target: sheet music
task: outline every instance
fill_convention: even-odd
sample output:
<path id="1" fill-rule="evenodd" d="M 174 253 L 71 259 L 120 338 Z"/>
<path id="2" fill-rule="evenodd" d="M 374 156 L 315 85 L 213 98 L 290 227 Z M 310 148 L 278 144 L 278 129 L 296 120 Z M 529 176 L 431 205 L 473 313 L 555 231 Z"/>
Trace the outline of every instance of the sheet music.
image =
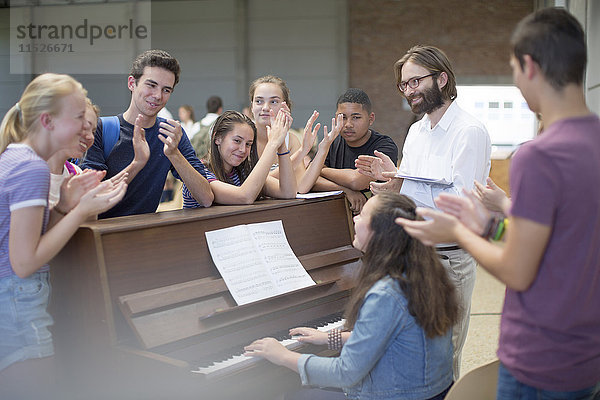
<path id="1" fill-rule="evenodd" d="M 210 254 L 216 266 L 224 280 L 232 296 L 238 305 L 242 305 L 305 287 L 315 284 L 295 255 L 290 247 L 284 232 L 282 220 L 235 226 L 205 233 Z"/>
<path id="2" fill-rule="evenodd" d="M 296 198 L 301 199 L 308 199 L 325 197 L 337 195 L 342 193 L 342 191 L 340 190 L 334 190 L 336 191 L 316 192 L 311 192 L 303 194 L 299 193 L 296 194 Z"/>
<path id="3" fill-rule="evenodd" d="M 440 179 L 432 178 L 419 177 L 415 176 L 405 175 L 398 172 L 394 177 L 401 178 L 408 180 L 420 182 L 428 184 L 434 184 L 446 186 L 452 186 L 454 182 L 450 182 L 443 178 Z"/>

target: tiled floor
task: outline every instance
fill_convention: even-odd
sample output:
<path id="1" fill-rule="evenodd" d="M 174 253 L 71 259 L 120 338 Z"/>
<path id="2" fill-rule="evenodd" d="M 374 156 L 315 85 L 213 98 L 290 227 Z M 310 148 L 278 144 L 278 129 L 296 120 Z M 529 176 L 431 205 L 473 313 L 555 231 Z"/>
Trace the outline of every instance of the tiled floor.
<path id="1" fill-rule="evenodd" d="M 462 352 L 461 369 L 461 376 L 473 369 L 497 358 L 496 353 L 498 345 L 500 315 L 504 299 L 505 290 L 505 286 L 480 267 L 478 267 L 476 282 L 472 299 L 471 314 L 469 330 L 464 348 Z"/>

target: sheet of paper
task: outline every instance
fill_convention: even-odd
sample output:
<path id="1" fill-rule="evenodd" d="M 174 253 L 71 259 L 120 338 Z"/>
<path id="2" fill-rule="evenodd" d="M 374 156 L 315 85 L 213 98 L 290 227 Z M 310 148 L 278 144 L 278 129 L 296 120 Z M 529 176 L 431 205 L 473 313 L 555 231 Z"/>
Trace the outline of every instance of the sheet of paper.
<path id="1" fill-rule="evenodd" d="M 404 179 L 409 180 L 421 182 L 429 184 L 436 184 L 448 186 L 450 186 L 454 183 L 448 181 L 444 178 L 440 179 L 431 178 L 419 177 L 401 174 L 402 173 L 396 173 L 395 177 Z"/>
<path id="2" fill-rule="evenodd" d="M 281 220 L 261 223 L 235 226 L 205 233 L 211 257 L 224 280 L 232 296 L 238 305 L 242 305 L 305 287 L 315 284 L 293 252 L 287 241 Z"/>
<path id="3" fill-rule="evenodd" d="M 311 192 L 303 194 L 298 193 L 295 198 L 302 199 L 308 199 L 324 197 L 332 196 L 337 195 L 342 193 L 342 191 L 340 190 L 335 190 L 337 191 L 316 192 Z"/>

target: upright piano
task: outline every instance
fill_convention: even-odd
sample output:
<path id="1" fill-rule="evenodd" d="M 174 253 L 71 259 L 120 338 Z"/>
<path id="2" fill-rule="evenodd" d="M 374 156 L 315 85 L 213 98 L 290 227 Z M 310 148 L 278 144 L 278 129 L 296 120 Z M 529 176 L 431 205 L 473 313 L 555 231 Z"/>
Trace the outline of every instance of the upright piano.
<path id="1" fill-rule="evenodd" d="M 222 399 L 237 398 L 265 400 L 279 398 L 282 393 L 300 387 L 297 373 L 259 359 L 248 359 L 239 355 L 243 346 L 261 337 L 276 336 L 285 343 L 294 342 L 284 336 L 290 327 L 308 325 L 329 327 L 336 323 L 347 301 L 359 263 L 360 252 L 352 247 L 353 229 L 351 214 L 343 196 L 305 200 L 263 200 L 249 206 L 214 206 L 206 209 L 184 210 L 109 219 L 84 224 L 51 263 L 52 295 L 50 310 L 55 320 L 54 333 L 56 370 L 65 398 L 111 399 Z M 232 226 L 281 219 L 291 248 L 316 284 L 312 286 L 249 304 L 237 306 L 213 263 L 206 243 L 205 232 Z M 300 351 L 326 354 L 326 349 L 305 345 Z"/>

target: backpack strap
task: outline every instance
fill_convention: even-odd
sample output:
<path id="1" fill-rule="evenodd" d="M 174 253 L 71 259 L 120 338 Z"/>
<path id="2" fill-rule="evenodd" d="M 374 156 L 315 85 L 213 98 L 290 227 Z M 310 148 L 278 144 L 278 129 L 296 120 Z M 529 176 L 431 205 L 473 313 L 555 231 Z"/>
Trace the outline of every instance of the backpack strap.
<path id="1" fill-rule="evenodd" d="M 119 138 L 120 134 L 120 122 L 118 116 L 110 116 L 108 117 L 100 117 L 102 123 L 103 145 L 103 149 L 104 159 L 107 159 L 114 146 L 117 142 Z"/>

